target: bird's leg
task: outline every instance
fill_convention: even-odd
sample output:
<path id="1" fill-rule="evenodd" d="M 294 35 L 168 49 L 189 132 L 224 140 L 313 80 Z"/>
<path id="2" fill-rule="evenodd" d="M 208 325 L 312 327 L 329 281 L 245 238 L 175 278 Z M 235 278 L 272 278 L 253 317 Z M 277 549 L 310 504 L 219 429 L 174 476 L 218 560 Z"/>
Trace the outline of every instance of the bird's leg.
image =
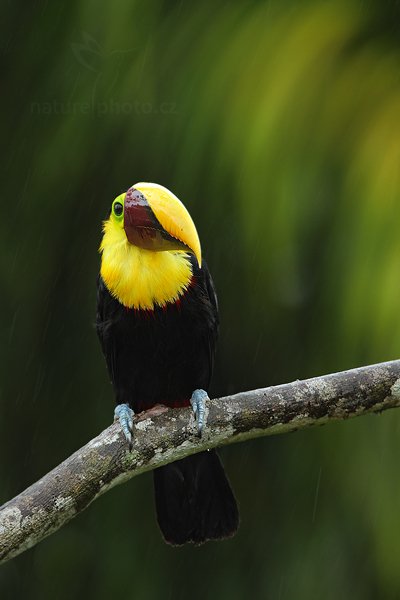
<path id="1" fill-rule="evenodd" d="M 128 404 L 123 403 L 116 406 L 114 413 L 114 421 L 118 420 L 120 424 L 126 438 L 128 440 L 130 449 L 132 448 L 133 424 L 134 411 L 130 408 Z"/>
<path id="2" fill-rule="evenodd" d="M 190 402 L 192 406 L 195 417 L 197 421 L 198 432 L 200 436 L 206 423 L 205 408 L 205 401 L 209 399 L 208 395 L 206 391 L 202 389 L 196 389 L 192 394 Z"/>

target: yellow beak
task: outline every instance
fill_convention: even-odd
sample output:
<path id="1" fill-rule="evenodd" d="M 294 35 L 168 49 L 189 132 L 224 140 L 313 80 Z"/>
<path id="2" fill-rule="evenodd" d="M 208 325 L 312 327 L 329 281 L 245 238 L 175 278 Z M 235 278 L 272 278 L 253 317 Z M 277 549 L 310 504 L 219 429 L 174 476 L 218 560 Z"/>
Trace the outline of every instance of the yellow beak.
<path id="1" fill-rule="evenodd" d="M 183 250 L 192 252 L 195 256 L 200 267 L 202 259 L 200 242 L 196 228 L 189 213 L 181 201 L 168 189 L 158 184 L 141 182 L 129 189 L 126 195 L 124 205 L 124 228 L 129 241 L 136 245 L 157 251 L 168 250 Z"/>

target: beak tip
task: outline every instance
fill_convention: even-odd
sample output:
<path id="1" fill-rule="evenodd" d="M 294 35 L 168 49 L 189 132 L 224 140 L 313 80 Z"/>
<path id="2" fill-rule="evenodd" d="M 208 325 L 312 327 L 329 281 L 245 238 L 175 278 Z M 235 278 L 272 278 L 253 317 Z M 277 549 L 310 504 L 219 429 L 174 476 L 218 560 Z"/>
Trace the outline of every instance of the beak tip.
<path id="1" fill-rule="evenodd" d="M 197 247 L 193 247 L 192 250 L 193 253 L 197 261 L 198 265 L 201 270 L 202 266 L 202 254 L 201 249 L 199 241 Z"/>

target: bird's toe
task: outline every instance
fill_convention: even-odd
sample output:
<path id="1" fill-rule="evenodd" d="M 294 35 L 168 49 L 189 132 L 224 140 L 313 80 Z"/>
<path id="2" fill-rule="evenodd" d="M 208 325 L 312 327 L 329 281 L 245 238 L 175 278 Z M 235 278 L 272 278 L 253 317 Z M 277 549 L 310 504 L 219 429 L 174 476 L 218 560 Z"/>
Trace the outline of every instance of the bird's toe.
<path id="1" fill-rule="evenodd" d="M 205 401 L 209 399 L 208 395 L 206 391 L 202 389 L 196 389 L 193 393 L 190 401 L 192 406 L 195 417 L 197 421 L 197 425 L 199 434 L 201 434 L 206 423 L 205 406 Z"/>

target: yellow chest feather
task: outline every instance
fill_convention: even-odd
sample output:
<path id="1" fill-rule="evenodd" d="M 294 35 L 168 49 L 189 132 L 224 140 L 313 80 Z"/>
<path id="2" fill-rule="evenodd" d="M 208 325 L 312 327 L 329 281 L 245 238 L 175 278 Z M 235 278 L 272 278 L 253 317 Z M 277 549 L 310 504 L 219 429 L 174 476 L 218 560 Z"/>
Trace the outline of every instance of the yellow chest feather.
<path id="1" fill-rule="evenodd" d="M 100 249 L 102 255 L 100 273 L 108 290 L 120 303 L 129 308 L 144 309 L 152 309 L 156 306 L 164 306 L 179 299 L 188 287 L 192 277 L 192 268 L 187 254 L 180 252 L 155 252 L 139 248 L 129 243 L 124 234 L 105 226 L 103 239 Z"/>

